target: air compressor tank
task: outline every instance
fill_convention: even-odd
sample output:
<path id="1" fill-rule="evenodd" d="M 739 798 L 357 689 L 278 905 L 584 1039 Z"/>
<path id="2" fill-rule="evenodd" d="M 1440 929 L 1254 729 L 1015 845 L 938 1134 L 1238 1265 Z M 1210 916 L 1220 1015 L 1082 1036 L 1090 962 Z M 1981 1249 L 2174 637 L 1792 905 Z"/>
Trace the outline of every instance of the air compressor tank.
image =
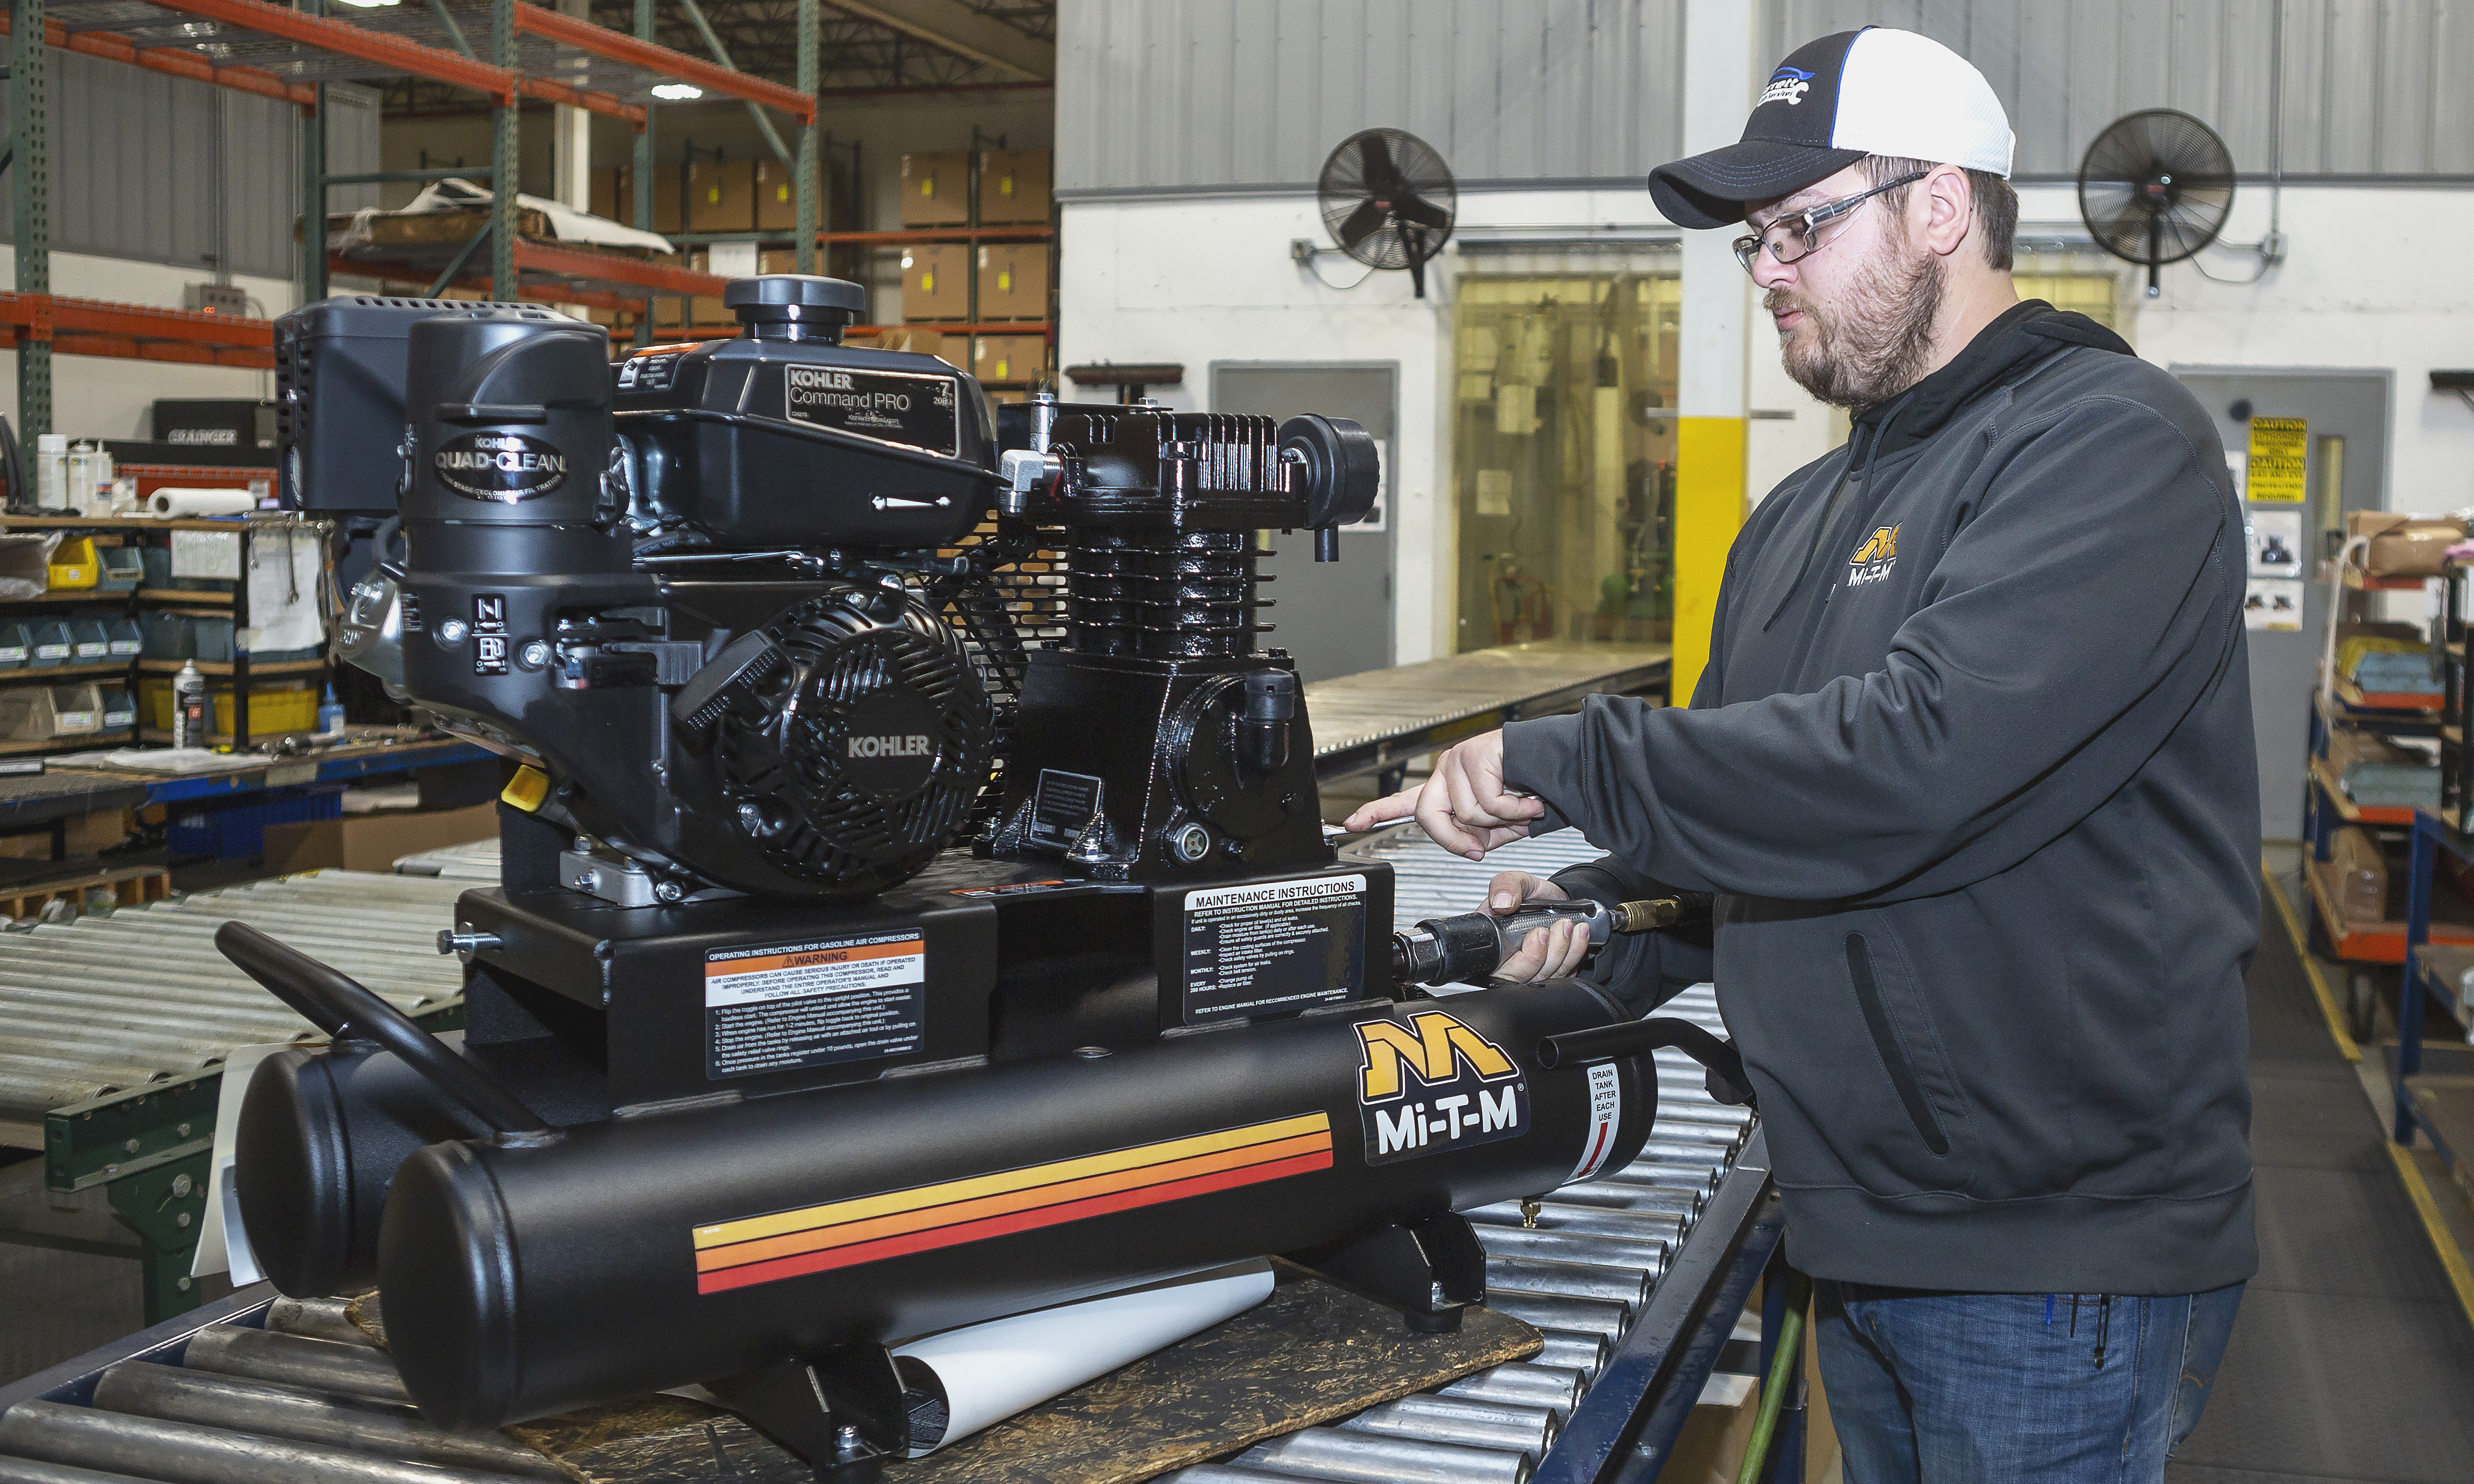
<path id="1" fill-rule="evenodd" d="M 1632 1058 L 1541 1069 L 1541 1038 L 1607 1025 L 1622 1011 L 1589 985 L 1561 981 L 1174 1037 L 1160 1043 L 607 1121 L 549 1134 L 435 1142 L 407 1158 L 389 1190 L 377 1257 L 393 1352 L 424 1417 L 453 1430 L 486 1428 L 651 1390 L 743 1374 L 855 1342 L 885 1343 L 1105 1291 L 1160 1272 L 1332 1244 L 1490 1202 L 1532 1196 L 1630 1160 L 1655 1118 L 1656 1082 Z"/>

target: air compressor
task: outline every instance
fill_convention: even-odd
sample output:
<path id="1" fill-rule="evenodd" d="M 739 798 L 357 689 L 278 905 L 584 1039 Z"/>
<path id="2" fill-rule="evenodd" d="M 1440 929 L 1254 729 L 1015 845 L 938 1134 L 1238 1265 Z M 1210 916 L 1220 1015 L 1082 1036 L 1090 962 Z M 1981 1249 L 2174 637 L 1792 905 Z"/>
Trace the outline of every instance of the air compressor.
<path id="1" fill-rule="evenodd" d="M 225 954 L 334 1037 L 263 1061 L 245 1097 L 236 1142 L 242 1220 L 270 1277 L 296 1297 L 380 1287 L 406 1389 L 445 1426 L 479 1428 L 697 1381 L 821 1468 L 860 1470 L 901 1449 L 907 1424 L 889 1343 L 1238 1259 L 1285 1253 L 1395 1304 L 1412 1326 L 1444 1328 L 1484 1294 L 1484 1257 L 1457 1208 L 1540 1193 L 1630 1158 L 1655 1118 L 1656 1081 L 1636 1058 L 1683 1038 L 1572 980 L 1425 999 L 1431 971 L 1491 967 L 1467 930 L 1404 969 L 1387 865 L 1324 840 L 1303 688 L 1282 650 L 1260 650 L 1259 530 L 1313 531 L 1321 560 L 1379 492 L 1376 447 L 1354 424 L 1039 401 L 999 417 L 972 378 L 938 360 L 841 344 L 865 301 L 855 283 L 774 275 L 729 284 L 740 335 L 610 358 L 604 330 L 537 310 L 400 300 L 327 300 L 279 323 L 287 469 L 335 469 L 333 399 L 369 399 L 371 359 L 403 366 L 392 509 L 377 504 L 379 563 L 352 594 L 339 649 L 407 701 L 518 765 L 501 810 L 502 883 L 464 894 L 440 946 L 465 962 L 467 1029 L 451 1048 L 335 972 L 237 923 L 217 935 Z"/>

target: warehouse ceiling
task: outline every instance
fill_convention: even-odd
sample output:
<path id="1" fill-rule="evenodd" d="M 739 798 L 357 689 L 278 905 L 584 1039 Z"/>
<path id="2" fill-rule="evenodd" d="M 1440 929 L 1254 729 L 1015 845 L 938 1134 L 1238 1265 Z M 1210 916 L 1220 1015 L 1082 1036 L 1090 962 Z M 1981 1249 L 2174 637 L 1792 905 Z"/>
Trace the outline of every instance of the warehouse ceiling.
<path id="1" fill-rule="evenodd" d="M 822 0 L 821 88 L 830 92 L 900 93 L 1048 83 L 1054 76 L 1056 0 Z M 797 83 L 794 29 L 798 0 L 700 0 L 704 17 L 734 66 L 791 86 Z M 385 111 L 392 116 L 471 111 L 477 106 L 472 93 L 407 77 L 384 85 Z M 678 0 L 656 0 L 658 42 L 699 59 L 714 56 L 687 5 Z M 633 33 L 635 0 L 592 0 L 591 19 L 613 30 Z"/>

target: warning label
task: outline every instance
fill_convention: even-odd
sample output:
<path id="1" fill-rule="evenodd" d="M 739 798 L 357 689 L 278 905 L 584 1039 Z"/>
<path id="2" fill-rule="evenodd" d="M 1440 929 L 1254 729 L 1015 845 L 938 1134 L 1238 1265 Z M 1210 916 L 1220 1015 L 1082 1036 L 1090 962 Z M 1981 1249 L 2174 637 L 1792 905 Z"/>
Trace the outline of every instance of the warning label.
<path id="1" fill-rule="evenodd" d="M 1182 939 L 1183 1024 L 1193 1025 L 1238 1016 L 1258 1015 L 1342 1002 L 1353 997 L 1364 973 L 1366 877 L 1350 874 L 1197 890 L 1185 897 Z"/>
<path id="2" fill-rule="evenodd" d="M 1620 1080 L 1616 1066 L 1610 1061 L 1589 1066 L 1589 1128 L 1581 1157 L 1569 1180 L 1578 1181 L 1594 1178 L 1605 1165 L 1614 1143 L 1622 1110 Z"/>
<path id="3" fill-rule="evenodd" d="M 920 1050 L 925 1034 L 924 942 L 914 931 L 708 952 L 705 964 L 708 1078 L 713 1080 L 903 1055 Z"/>

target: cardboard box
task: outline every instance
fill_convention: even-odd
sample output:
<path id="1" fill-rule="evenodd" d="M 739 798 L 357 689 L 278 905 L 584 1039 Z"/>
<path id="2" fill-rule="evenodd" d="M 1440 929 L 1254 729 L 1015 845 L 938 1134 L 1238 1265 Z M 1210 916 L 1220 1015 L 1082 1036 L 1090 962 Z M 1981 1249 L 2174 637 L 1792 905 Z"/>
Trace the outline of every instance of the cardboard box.
<path id="1" fill-rule="evenodd" d="M 985 245 L 978 248 L 978 315 L 980 320 L 1046 320 L 1048 312 L 1049 285 L 1049 254 L 1045 243 Z"/>
<path id="2" fill-rule="evenodd" d="M 623 221 L 620 201 L 621 179 L 626 166 L 601 166 L 591 169 L 590 185 L 590 212 L 594 215 L 615 221 Z"/>
<path id="3" fill-rule="evenodd" d="M 901 170 L 902 226 L 910 228 L 966 224 L 969 216 L 968 184 L 968 156 L 966 152 L 903 155 Z"/>
<path id="4" fill-rule="evenodd" d="M 973 350 L 972 374 L 983 383 L 1038 381 L 1045 378 L 1047 367 L 1047 344 L 1044 335 L 992 335 L 978 337 Z"/>
<path id="5" fill-rule="evenodd" d="M 796 228 L 795 170 L 778 159 L 763 158 L 754 162 L 754 188 L 757 230 L 771 231 L 791 231 Z"/>
<path id="6" fill-rule="evenodd" d="M 497 829 L 497 805 L 493 803 L 442 812 L 383 811 L 330 819 L 271 824 L 264 831 L 264 860 L 267 869 L 279 874 L 324 868 L 387 872 L 400 857 L 494 837 Z"/>
<path id="7" fill-rule="evenodd" d="M 963 244 L 927 244 L 905 249 L 903 319 L 908 322 L 932 321 L 959 321 L 967 318 L 969 303 L 966 277 L 969 267 L 968 249 Z"/>
<path id="8" fill-rule="evenodd" d="M 696 295 L 691 299 L 688 323 L 694 326 L 735 326 L 736 318 L 718 295 Z M 689 255 L 689 265 L 694 272 L 709 272 L 709 253 L 700 249 Z"/>
<path id="9" fill-rule="evenodd" d="M 755 228 L 755 162 L 751 160 L 696 160 L 690 163 L 688 178 L 688 231 L 749 231 Z"/>
<path id="10" fill-rule="evenodd" d="M 759 273 L 764 275 L 790 275 L 798 272 L 795 249 L 774 249 L 762 252 L 759 258 Z"/>
<path id="11" fill-rule="evenodd" d="M 682 219 L 682 199 L 683 170 L 677 165 L 656 165 L 653 170 L 653 231 L 666 233 L 687 231 Z M 632 198 L 628 207 L 627 222 L 633 224 Z"/>
<path id="12" fill-rule="evenodd" d="M 2346 530 L 2347 538 L 2368 537 L 2367 547 L 2358 559 L 2364 570 L 2373 576 L 2408 577 L 2439 575 L 2442 557 L 2449 547 L 2467 539 L 2462 523 L 2440 517 L 2379 511 L 2354 511 L 2347 514 Z"/>
<path id="13" fill-rule="evenodd" d="M 979 196 L 981 224 L 1047 224 L 1051 213 L 1052 154 L 1046 151 L 996 151 L 982 155 Z"/>
<path id="14" fill-rule="evenodd" d="M 936 356 L 958 370 L 969 370 L 970 336 L 945 334 L 933 329 L 896 328 L 885 330 L 875 338 L 876 348 L 894 352 Z"/>

